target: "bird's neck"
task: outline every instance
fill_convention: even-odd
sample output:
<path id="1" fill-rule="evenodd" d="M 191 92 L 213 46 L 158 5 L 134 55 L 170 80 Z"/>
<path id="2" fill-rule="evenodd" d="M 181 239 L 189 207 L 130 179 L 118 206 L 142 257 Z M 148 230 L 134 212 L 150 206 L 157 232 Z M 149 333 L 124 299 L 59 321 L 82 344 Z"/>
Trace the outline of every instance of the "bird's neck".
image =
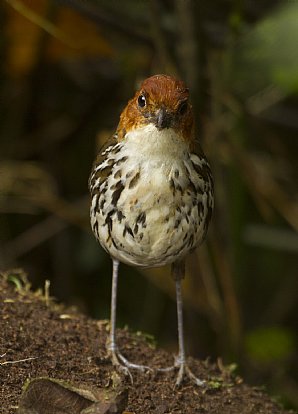
<path id="1" fill-rule="evenodd" d="M 135 155 L 139 157 L 144 156 L 148 158 L 157 157 L 172 158 L 176 159 L 183 158 L 189 151 L 188 144 L 183 139 L 175 130 L 171 128 L 159 130 L 153 125 L 149 124 L 149 125 L 131 130 L 132 131 L 127 132 L 123 140 L 124 145 L 130 153 L 131 155 Z"/>

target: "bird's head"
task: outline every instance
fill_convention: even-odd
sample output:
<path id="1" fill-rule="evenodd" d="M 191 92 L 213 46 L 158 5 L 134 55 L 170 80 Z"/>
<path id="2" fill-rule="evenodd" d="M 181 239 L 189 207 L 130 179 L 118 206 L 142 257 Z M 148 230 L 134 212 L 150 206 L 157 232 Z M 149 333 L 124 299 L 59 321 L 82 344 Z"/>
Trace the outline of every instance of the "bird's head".
<path id="1" fill-rule="evenodd" d="M 123 139 L 127 132 L 137 128 L 141 128 L 149 124 L 153 124 L 160 132 L 164 129 L 172 128 L 183 139 L 191 145 L 194 138 L 194 121 L 192 107 L 189 101 L 189 90 L 182 81 L 166 75 L 155 75 L 144 80 L 136 94 L 128 103 L 121 115 L 117 131 L 119 139 Z"/>

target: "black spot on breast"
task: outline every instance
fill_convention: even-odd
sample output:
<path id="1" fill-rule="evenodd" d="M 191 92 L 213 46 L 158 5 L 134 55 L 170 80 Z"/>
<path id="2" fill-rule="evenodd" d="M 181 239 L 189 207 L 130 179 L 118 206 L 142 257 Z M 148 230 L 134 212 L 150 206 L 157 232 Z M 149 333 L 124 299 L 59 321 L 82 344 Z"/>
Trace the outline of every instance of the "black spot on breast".
<path id="1" fill-rule="evenodd" d="M 203 195 L 205 191 L 204 188 L 203 188 L 200 186 L 198 186 L 197 189 L 197 193 L 201 195 Z"/>
<path id="2" fill-rule="evenodd" d="M 122 173 L 120 169 L 118 169 L 114 174 L 114 178 L 116 179 L 121 178 L 121 175 Z"/>
<path id="3" fill-rule="evenodd" d="M 174 173 L 175 178 L 178 178 L 179 176 L 179 171 L 177 168 Z"/>
<path id="4" fill-rule="evenodd" d="M 115 155 L 121 150 L 122 146 L 116 146 L 118 147 L 115 146 L 112 151 L 113 154 Z"/>
<path id="5" fill-rule="evenodd" d="M 125 237 L 126 233 L 130 234 L 134 239 L 134 236 L 133 232 L 131 228 L 128 224 L 125 224 L 125 226 L 123 232 L 123 237 Z"/>
<path id="6" fill-rule="evenodd" d="M 192 161 L 191 163 L 193 168 L 196 172 L 197 174 L 201 176 L 202 174 L 202 167 L 196 164 Z"/>
<path id="7" fill-rule="evenodd" d="M 177 218 L 179 219 L 176 219 L 174 226 L 174 227 L 176 230 L 179 226 L 181 222 L 181 218 Z"/>
<path id="8" fill-rule="evenodd" d="M 98 223 L 96 220 L 95 223 L 93 225 L 93 231 L 98 237 Z"/>
<path id="9" fill-rule="evenodd" d="M 197 192 L 197 188 L 191 179 L 189 177 L 188 187 L 192 193 L 196 193 Z"/>
<path id="10" fill-rule="evenodd" d="M 203 204 L 201 201 L 197 203 L 197 207 L 198 215 L 199 217 L 203 212 Z"/>
<path id="11" fill-rule="evenodd" d="M 92 204 L 94 201 L 94 208 L 95 212 L 98 211 L 99 211 L 99 193 L 96 192 L 94 196 L 92 198 Z"/>
<path id="12" fill-rule="evenodd" d="M 99 205 L 99 209 L 101 209 L 102 210 L 104 206 L 105 202 L 105 200 L 103 197 Z"/>
<path id="13" fill-rule="evenodd" d="M 117 210 L 117 216 L 119 223 L 121 223 L 122 219 L 125 218 L 125 217 L 122 212 L 121 210 Z"/>
<path id="14" fill-rule="evenodd" d="M 116 162 L 115 161 L 115 165 L 119 165 L 127 160 L 128 158 L 129 157 L 125 156 L 121 158 Z"/>
<path id="15" fill-rule="evenodd" d="M 115 211 L 113 210 L 111 210 L 107 215 L 105 221 L 105 223 L 108 227 L 108 231 L 110 236 L 111 236 L 111 232 L 113 227 L 113 223 L 112 216 L 113 215 Z"/>
<path id="16" fill-rule="evenodd" d="M 112 195 L 112 203 L 115 207 L 116 206 L 119 199 L 124 188 L 124 186 L 120 180 L 115 186 L 115 189 Z"/>
<path id="17" fill-rule="evenodd" d="M 136 224 L 137 223 L 141 224 L 143 228 L 146 227 L 146 214 L 147 213 L 143 212 L 139 214 L 136 220 Z"/>
<path id="18" fill-rule="evenodd" d="M 129 184 L 129 189 L 130 189 L 134 188 L 139 180 L 140 176 L 140 174 L 138 171 L 133 178 L 131 180 Z"/>
<path id="19" fill-rule="evenodd" d="M 194 240 L 194 236 L 192 234 L 189 239 L 187 244 L 189 248 L 190 247 L 193 247 Z"/>

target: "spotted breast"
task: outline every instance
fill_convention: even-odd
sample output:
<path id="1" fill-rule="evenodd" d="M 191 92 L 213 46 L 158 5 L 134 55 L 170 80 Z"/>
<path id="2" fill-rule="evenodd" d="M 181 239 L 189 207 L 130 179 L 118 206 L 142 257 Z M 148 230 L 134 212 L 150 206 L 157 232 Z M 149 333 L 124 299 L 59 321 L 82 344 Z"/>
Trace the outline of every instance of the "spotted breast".
<path id="1" fill-rule="evenodd" d="M 92 198 L 91 209 L 91 226 L 96 237 L 102 246 L 113 258 L 131 265 L 146 267 L 162 266 L 181 259 L 202 242 L 206 233 L 213 207 L 213 186 L 211 172 L 207 161 L 202 152 L 191 152 L 186 142 L 172 129 L 164 128 L 160 130 L 150 124 L 128 132 L 120 141 L 116 133 L 101 150 L 94 164 L 89 181 L 89 186 Z"/>

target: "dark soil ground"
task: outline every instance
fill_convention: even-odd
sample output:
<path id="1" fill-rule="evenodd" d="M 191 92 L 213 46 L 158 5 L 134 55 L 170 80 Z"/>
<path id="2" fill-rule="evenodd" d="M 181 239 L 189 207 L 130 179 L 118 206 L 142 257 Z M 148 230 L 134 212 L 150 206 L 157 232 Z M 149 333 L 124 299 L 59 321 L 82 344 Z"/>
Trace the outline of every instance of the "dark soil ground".
<path id="1" fill-rule="evenodd" d="M 105 347 L 109 325 L 104 321 L 92 320 L 72 310 L 58 306 L 40 293 L 32 293 L 26 284 L 20 284 L 10 274 L 0 275 L 0 299 L 1 303 L 0 316 L 0 414 L 16 414 L 25 380 L 42 377 L 64 380 L 78 388 L 87 389 L 107 389 L 115 378 L 115 373 L 110 361 L 106 358 Z M 287 413 L 281 407 L 262 391 L 247 385 L 238 377 L 233 377 L 230 372 L 219 364 L 213 364 L 207 361 L 201 361 L 190 358 L 188 362 L 195 374 L 200 378 L 206 380 L 205 388 L 195 386 L 187 382 L 177 390 L 173 388 L 176 373 L 141 373 L 133 372 L 134 383 L 124 376 L 117 376 L 122 390 L 124 389 L 127 397 L 124 406 L 108 410 L 100 409 L 89 412 L 100 413 L 115 412 L 121 414 L 205 413 L 212 414 L 259 414 L 264 413 L 268 414 Z M 125 330 L 118 330 L 119 346 L 128 358 L 136 363 L 147 364 L 153 367 L 170 366 L 173 361 L 173 356 L 147 343 L 143 336 L 129 333 Z M 68 413 L 72 414 L 84 412 L 77 409 L 44 409 L 37 411 L 21 411 L 28 413 L 53 414 Z M 41 400 L 43 391 L 36 396 Z"/>

